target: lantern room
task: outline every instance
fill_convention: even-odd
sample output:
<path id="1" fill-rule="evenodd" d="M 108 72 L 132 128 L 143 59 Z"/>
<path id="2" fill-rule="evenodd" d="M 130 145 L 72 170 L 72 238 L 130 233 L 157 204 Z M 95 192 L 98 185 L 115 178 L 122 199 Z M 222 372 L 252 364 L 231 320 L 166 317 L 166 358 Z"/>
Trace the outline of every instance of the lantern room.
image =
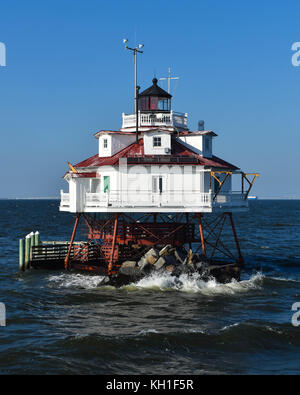
<path id="1" fill-rule="evenodd" d="M 157 111 L 162 112 L 166 111 L 167 112 L 171 111 L 171 101 L 172 95 L 165 91 L 157 85 L 158 80 L 155 78 L 152 79 L 153 85 L 141 93 L 139 95 L 139 111 L 148 111 L 153 112 Z"/>

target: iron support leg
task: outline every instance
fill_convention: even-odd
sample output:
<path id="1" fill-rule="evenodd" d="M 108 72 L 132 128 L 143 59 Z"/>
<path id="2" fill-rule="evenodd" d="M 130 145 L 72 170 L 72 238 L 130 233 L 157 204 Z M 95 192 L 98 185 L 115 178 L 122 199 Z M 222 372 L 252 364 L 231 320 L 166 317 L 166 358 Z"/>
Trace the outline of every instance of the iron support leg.
<path id="1" fill-rule="evenodd" d="M 69 270 L 69 263 L 71 251 L 73 244 L 76 233 L 77 228 L 80 217 L 80 213 L 77 213 L 77 214 L 73 230 L 69 246 L 66 258 L 65 259 L 64 264 L 65 270 Z"/>
<path id="2" fill-rule="evenodd" d="M 118 223 L 118 214 L 116 213 L 115 212 L 114 227 L 113 237 L 112 244 L 110 258 L 109 264 L 108 267 L 108 275 L 111 275 L 112 273 L 113 261 L 115 245 L 117 233 Z"/>
<path id="3" fill-rule="evenodd" d="M 196 215 L 198 219 L 200 235 L 202 248 L 203 255 L 206 256 L 206 249 L 204 236 L 203 232 L 202 215 L 203 214 L 200 213 L 196 214 Z"/>
<path id="4" fill-rule="evenodd" d="M 239 258 L 239 264 L 242 268 L 244 265 L 244 261 L 243 256 L 242 256 L 239 242 L 236 231 L 235 226 L 233 220 L 232 214 L 233 213 L 229 212 L 227 214 L 229 217 L 233 233 Z"/>

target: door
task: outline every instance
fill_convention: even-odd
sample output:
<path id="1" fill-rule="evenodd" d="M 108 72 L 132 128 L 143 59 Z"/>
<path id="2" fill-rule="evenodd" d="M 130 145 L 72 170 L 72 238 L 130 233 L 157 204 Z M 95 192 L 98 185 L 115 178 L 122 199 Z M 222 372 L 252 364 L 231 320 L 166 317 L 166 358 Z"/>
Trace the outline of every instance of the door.
<path id="1" fill-rule="evenodd" d="M 109 193 L 110 189 L 110 176 L 104 176 L 103 179 L 104 189 L 104 193 Z"/>

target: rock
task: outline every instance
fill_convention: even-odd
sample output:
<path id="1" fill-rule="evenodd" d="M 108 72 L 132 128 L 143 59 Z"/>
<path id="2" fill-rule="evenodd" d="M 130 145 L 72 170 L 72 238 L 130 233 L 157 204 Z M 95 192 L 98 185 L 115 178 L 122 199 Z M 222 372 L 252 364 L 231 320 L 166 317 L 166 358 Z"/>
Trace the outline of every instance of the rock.
<path id="1" fill-rule="evenodd" d="M 143 276 L 143 274 L 139 268 L 137 267 L 121 267 L 117 274 L 115 275 L 110 276 L 110 280 L 109 285 L 112 285 L 116 287 L 120 287 L 140 280 Z"/>
<path id="2" fill-rule="evenodd" d="M 152 265 L 155 264 L 155 263 L 157 260 L 158 259 L 151 255 L 146 258 L 148 263 Z"/>
<path id="3" fill-rule="evenodd" d="M 162 257 L 160 257 L 156 262 L 154 265 L 155 269 L 158 270 L 162 268 L 164 268 L 162 267 L 166 264 L 166 260 Z"/>
<path id="4" fill-rule="evenodd" d="M 141 270 L 141 274 L 142 273 L 145 275 L 149 274 L 154 268 L 154 265 L 152 265 L 147 262 L 146 263 L 142 269 L 139 270 Z"/>
<path id="5" fill-rule="evenodd" d="M 186 258 L 186 250 L 180 247 L 177 247 L 174 252 L 174 255 L 178 262 L 183 265 Z"/>
<path id="6" fill-rule="evenodd" d="M 207 263 L 202 261 L 194 263 L 194 265 L 193 265 L 196 271 L 202 275 L 208 275 L 209 273 L 209 267 Z"/>
<path id="7" fill-rule="evenodd" d="M 178 266 L 176 265 L 181 265 L 180 261 L 178 261 L 174 255 L 168 255 L 164 256 L 165 261 L 166 259 L 166 264 L 169 265 Z"/>
<path id="8" fill-rule="evenodd" d="M 141 274 L 141 270 L 137 267 L 133 267 L 127 266 L 123 267 L 123 265 L 119 270 L 118 274 L 120 274 L 120 273 L 127 276 L 133 276 L 131 277 L 140 276 Z"/>
<path id="9" fill-rule="evenodd" d="M 162 248 L 159 252 L 159 256 L 161 256 L 169 254 L 169 250 L 173 247 L 170 245 L 166 245 L 166 246 Z"/>
<path id="10" fill-rule="evenodd" d="M 159 257 L 159 252 L 155 248 L 151 248 L 144 256 L 149 264 L 151 264 L 151 265 L 155 263 Z"/>
<path id="11" fill-rule="evenodd" d="M 175 250 L 174 255 L 176 259 L 176 260 L 182 264 L 183 264 L 183 261 L 179 255 L 177 251 L 178 250 Z"/>
<path id="12" fill-rule="evenodd" d="M 172 275 L 179 277 L 182 274 L 190 274 L 194 272 L 194 268 L 189 265 L 177 265 L 174 269 L 172 273 Z"/>
<path id="13" fill-rule="evenodd" d="M 150 272 L 152 267 L 152 265 L 148 263 L 148 261 L 144 257 L 138 262 L 138 266 L 141 272 L 146 274 Z"/>
<path id="14" fill-rule="evenodd" d="M 238 281 L 240 280 L 239 273 L 232 270 L 228 271 L 225 269 L 220 269 L 213 273 L 213 275 L 219 283 L 229 283 L 234 279 Z"/>
<path id="15" fill-rule="evenodd" d="M 141 268 L 142 267 L 146 264 L 144 263 L 147 263 L 147 261 L 145 257 L 143 257 L 138 261 L 137 265 L 139 265 L 137 266 Z"/>
<path id="16" fill-rule="evenodd" d="M 98 285 L 99 286 L 109 285 L 110 281 L 110 280 L 109 276 L 105 276 L 100 282 Z"/>
<path id="17" fill-rule="evenodd" d="M 136 261 L 126 261 L 122 263 L 121 267 L 123 268 L 128 267 L 133 267 L 133 269 L 136 265 Z"/>
<path id="18" fill-rule="evenodd" d="M 149 256 L 153 256 L 157 258 L 159 257 L 159 251 L 157 249 L 153 248 L 152 247 L 149 251 L 148 250 L 144 256 L 147 258 Z"/>

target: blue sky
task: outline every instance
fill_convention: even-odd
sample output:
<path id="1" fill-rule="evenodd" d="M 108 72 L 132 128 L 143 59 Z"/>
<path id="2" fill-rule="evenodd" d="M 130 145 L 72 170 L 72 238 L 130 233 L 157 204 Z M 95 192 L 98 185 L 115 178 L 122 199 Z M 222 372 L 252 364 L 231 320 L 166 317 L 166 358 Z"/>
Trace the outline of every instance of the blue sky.
<path id="1" fill-rule="evenodd" d="M 127 37 L 131 44 L 144 43 L 144 54 L 139 57 L 139 83 L 143 89 L 150 85 L 154 73 L 159 77 L 166 75 L 169 65 L 180 79 L 174 92 L 173 109 L 189 113 L 189 129 L 196 129 L 198 119 L 205 119 L 206 129 L 212 129 L 219 135 L 214 141 L 214 153 L 239 166 L 245 171 L 259 171 L 261 176 L 252 192 L 260 197 L 300 197 L 300 186 L 298 182 L 300 135 L 299 125 L 300 67 L 293 67 L 291 61 L 293 43 L 300 40 L 300 3 L 296 1 L 206 1 L 176 0 L 153 1 L 118 0 L 110 1 L 76 0 L 28 1 L 2 0 L 0 4 L 0 41 L 7 46 L 7 67 L 0 67 L 0 118 L 2 177 L 0 198 L 19 197 L 58 196 L 59 190 L 66 186 L 61 177 L 67 169 L 67 161 L 76 163 L 96 153 L 98 145 L 92 134 L 100 129 L 119 129 L 121 125 L 121 113 L 132 111 L 133 75 L 132 54 L 124 50 L 122 38 Z"/>

